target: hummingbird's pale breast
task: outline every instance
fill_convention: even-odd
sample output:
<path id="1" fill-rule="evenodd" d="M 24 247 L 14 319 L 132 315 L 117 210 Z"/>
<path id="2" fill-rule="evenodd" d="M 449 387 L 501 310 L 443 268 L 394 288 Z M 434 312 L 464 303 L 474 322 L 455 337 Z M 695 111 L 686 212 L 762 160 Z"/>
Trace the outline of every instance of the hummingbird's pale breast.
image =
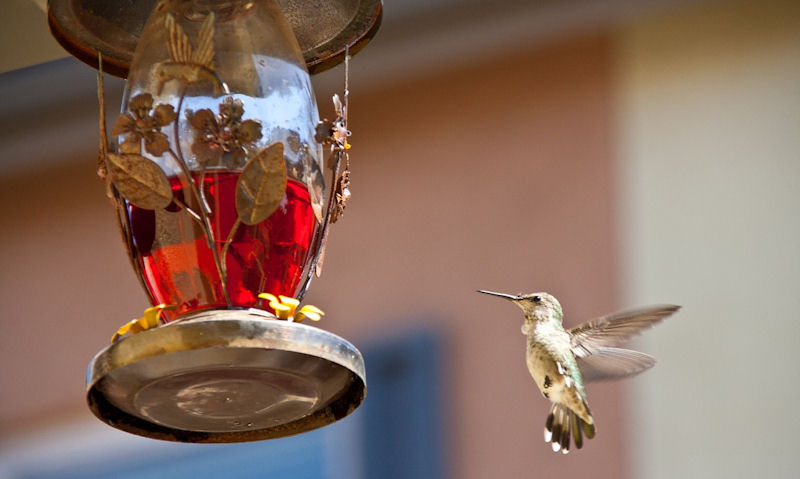
<path id="1" fill-rule="evenodd" d="M 582 379 L 575 358 L 570 349 L 570 338 L 567 332 L 561 326 L 550 323 L 537 323 L 527 336 L 527 367 L 534 380 L 544 397 L 555 403 L 563 404 L 573 411 L 582 419 L 589 424 L 593 424 L 593 419 L 586 405 L 587 401 Z"/>

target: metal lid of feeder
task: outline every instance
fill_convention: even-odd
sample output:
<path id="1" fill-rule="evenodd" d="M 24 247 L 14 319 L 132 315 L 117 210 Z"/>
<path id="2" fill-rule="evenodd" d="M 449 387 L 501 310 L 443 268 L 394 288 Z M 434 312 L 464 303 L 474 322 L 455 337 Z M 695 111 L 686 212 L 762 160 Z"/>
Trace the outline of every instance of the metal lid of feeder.
<path id="1" fill-rule="evenodd" d="M 91 362 L 87 375 L 87 398 L 91 409 L 97 417 L 116 428 L 143 436 L 171 441 L 216 443 L 254 441 L 297 434 L 329 424 L 351 413 L 365 399 L 366 383 L 363 357 L 353 345 L 336 335 L 314 327 L 282 320 L 258 310 L 214 310 L 195 314 L 186 319 L 124 338 L 99 352 Z"/>
<path id="2" fill-rule="evenodd" d="M 139 0 L 135 2 L 124 0 L 48 0 L 48 21 L 52 34 L 65 49 L 78 59 L 97 68 L 98 51 L 103 57 L 103 69 L 108 73 L 123 78 L 127 76 L 133 54 L 144 26 L 158 0 Z M 315 74 L 328 69 L 343 61 L 347 45 L 351 54 L 355 54 L 376 34 L 382 18 L 382 0 L 332 0 L 325 2 L 311 2 L 296 0 L 276 0 L 296 36 L 310 74 Z"/>

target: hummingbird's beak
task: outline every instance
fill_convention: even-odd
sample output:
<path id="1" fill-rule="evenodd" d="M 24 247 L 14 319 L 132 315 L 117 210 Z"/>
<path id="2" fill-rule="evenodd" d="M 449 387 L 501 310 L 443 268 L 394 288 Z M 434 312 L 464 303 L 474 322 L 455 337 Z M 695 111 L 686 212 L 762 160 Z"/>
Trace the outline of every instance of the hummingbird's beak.
<path id="1" fill-rule="evenodd" d="M 477 290 L 477 292 L 491 295 L 500 297 L 514 301 L 519 299 L 519 295 L 514 295 L 484 290 Z"/>

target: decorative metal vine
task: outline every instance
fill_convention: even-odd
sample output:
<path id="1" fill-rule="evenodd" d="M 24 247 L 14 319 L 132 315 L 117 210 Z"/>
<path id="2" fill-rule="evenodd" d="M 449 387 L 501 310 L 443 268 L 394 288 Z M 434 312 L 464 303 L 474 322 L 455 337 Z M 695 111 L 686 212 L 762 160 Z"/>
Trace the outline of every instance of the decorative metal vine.
<path id="1" fill-rule="evenodd" d="M 186 112 L 186 119 L 194 134 L 191 150 L 199 166 L 200 185 L 204 184 L 206 168 L 214 166 L 241 169 L 236 187 L 235 202 L 237 217 L 220 253 L 217 249 L 210 217 L 211 211 L 203 190 L 194 180 L 181 147 L 178 121 L 188 87 L 210 83 L 216 97 L 230 92 L 214 69 L 214 12 L 206 17 L 199 31 L 195 47 L 170 13 L 166 15 L 167 47 L 170 59 L 155 66 L 159 93 L 167 82 L 176 81 L 181 85 L 177 109 L 167 104 L 155 104 L 151 93 L 142 93 L 130 98 L 126 114 L 119 115 L 110 134 L 124 138 L 115 152 L 109 151 L 105 127 L 101 72 L 99 83 L 101 110 L 101 151 L 97 173 L 109 183 L 109 196 L 120 196 L 136 207 L 149 210 L 163 209 L 173 204 L 189 215 L 202 228 L 208 246 L 212 253 L 227 305 L 232 306 L 226 285 L 227 275 L 224 259 L 240 225 L 255 225 L 268 218 L 279 206 L 287 188 L 287 173 L 284 158 L 284 145 L 278 141 L 256 152 L 256 142 L 262 137 L 261 122 L 244 118 L 243 102 L 228 96 L 219 103 L 217 114 L 208 109 Z M 160 158 L 167 154 L 182 172 L 179 178 L 191 196 L 182 200 L 173 195 L 169 180 L 159 165 L 142 154 L 143 149 L 150 156 Z M 175 148 L 171 146 L 167 136 L 162 130 L 173 126 Z M 137 262 L 131 258 L 135 268 L 139 268 Z"/>
<path id="2" fill-rule="evenodd" d="M 324 261 L 328 233 L 330 224 L 334 223 L 343 215 L 346 204 L 351 197 L 350 188 L 350 173 L 349 150 L 351 146 L 348 141 L 351 132 L 348 128 L 347 116 L 349 104 L 349 64 L 350 60 L 349 45 L 345 49 L 345 66 L 344 101 L 341 100 L 338 94 L 334 94 L 332 100 L 337 117 L 332 121 L 324 120 L 319 123 L 316 130 L 316 140 L 324 145 L 330 145 L 331 154 L 328 164 L 332 172 L 333 185 L 328 202 L 328 210 L 323 222 L 315 247 L 319 252 L 312 268 L 313 272 L 318 278 L 321 274 Z M 310 281 L 311 271 L 307 280 Z"/>

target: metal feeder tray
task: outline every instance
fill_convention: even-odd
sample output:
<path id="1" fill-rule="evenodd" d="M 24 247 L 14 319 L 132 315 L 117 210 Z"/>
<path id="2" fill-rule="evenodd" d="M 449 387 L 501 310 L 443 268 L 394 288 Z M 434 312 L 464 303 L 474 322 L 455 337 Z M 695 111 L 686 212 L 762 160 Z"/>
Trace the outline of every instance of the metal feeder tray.
<path id="1" fill-rule="evenodd" d="M 115 428 L 146 437 L 182 442 L 209 443 L 243 442 L 281 437 L 305 432 L 331 423 L 349 414 L 363 401 L 367 389 L 363 357 L 352 344 L 338 336 L 315 327 L 277 319 L 264 311 L 251 310 L 212 310 L 198 313 L 179 321 L 126 337 L 102 350 L 91 361 L 87 374 L 87 398 L 90 408 L 97 417 Z"/>

